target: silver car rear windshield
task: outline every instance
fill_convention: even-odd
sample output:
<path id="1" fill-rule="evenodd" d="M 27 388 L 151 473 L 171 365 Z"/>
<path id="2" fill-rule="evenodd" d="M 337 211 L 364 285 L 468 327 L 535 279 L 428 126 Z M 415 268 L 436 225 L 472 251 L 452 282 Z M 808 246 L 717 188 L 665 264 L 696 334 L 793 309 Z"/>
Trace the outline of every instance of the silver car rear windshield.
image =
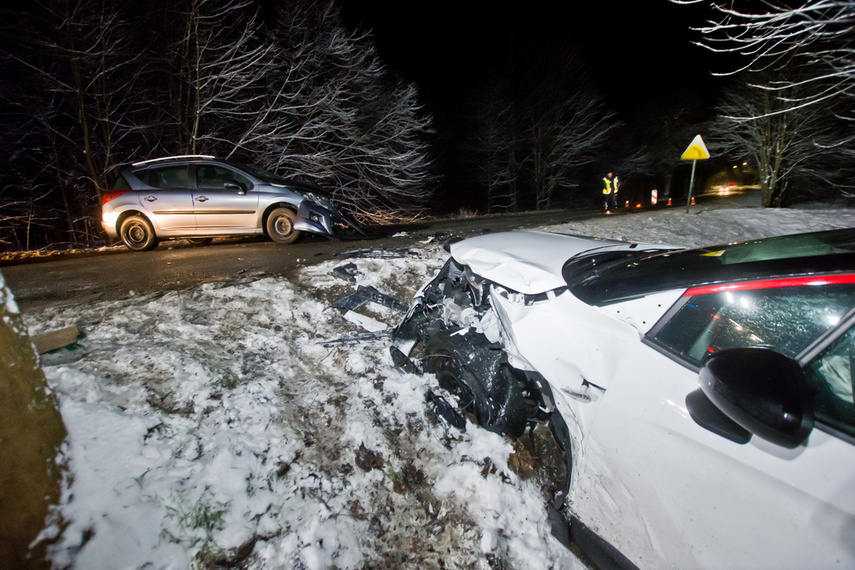
<path id="1" fill-rule="evenodd" d="M 606 305 L 638 297 L 655 292 L 710 284 L 780 276 L 851 271 L 855 268 L 855 228 L 777 237 L 683 251 L 662 253 L 653 255 L 642 252 L 612 252 L 571 259 L 563 266 L 562 274 L 571 292 L 578 298 L 591 305 Z"/>

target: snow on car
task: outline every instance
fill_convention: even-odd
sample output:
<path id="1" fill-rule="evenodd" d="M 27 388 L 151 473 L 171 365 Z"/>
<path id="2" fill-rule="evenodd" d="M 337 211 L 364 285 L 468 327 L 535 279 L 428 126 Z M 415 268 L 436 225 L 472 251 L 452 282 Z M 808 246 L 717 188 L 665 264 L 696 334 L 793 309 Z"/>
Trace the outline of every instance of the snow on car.
<path id="1" fill-rule="evenodd" d="M 820 567 L 855 563 L 855 406 L 849 360 L 855 346 L 855 232 L 849 229 L 770 238 L 693 250 L 534 232 L 515 232 L 480 236 L 450 245 L 451 259 L 417 294 L 411 309 L 395 331 L 392 357 L 402 369 L 435 373 L 441 389 L 430 397 L 449 424 L 465 427 L 467 417 L 491 431 L 517 436 L 533 425 L 548 424 L 566 456 L 567 480 L 553 503 L 565 513 L 573 537 L 602 547 L 589 553 L 599 564 L 650 567 Z"/>

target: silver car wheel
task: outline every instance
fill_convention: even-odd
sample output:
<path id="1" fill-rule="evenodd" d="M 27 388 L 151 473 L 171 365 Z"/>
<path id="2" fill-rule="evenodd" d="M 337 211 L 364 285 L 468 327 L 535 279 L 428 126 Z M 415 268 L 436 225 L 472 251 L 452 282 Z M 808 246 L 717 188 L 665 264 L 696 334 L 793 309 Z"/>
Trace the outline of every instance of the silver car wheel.
<path id="1" fill-rule="evenodd" d="M 294 229 L 294 221 L 297 215 L 292 210 L 283 207 L 274 209 L 268 217 L 266 225 L 267 232 L 270 238 L 275 242 L 279 244 L 289 244 L 294 242 L 300 237 L 300 232 Z"/>
<path id="2" fill-rule="evenodd" d="M 123 242 L 128 248 L 134 251 L 145 251 L 150 250 L 157 246 L 158 241 L 153 229 L 149 222 L 141 216 L 136 215 L 129 217 L 122 222 L 120 230 L 120 234 Z"/>

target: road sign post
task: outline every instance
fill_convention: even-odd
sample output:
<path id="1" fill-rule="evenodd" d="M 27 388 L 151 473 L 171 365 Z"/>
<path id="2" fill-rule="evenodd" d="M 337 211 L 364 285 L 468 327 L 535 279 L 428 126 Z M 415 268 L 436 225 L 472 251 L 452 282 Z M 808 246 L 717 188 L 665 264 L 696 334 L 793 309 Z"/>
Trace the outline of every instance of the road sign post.
<path id="1" fill-rule="evenodd" d="M 688 215 L 692 199 L 693 185 L 697 160 L 693 158 L 692 163 L 692 169 L 690 179 L 690 184 L 687 199 L 686 212 Z"/>
<path id="2" fill-rule="evenodd" d="M 700 134 L 697 134 L 681 157 L 682 160 L 692 160 L 692 169 L 688 194 L 687 201 L 686 213 L 688 213 L 691 204 L 695 171 L 697 160 L 703 160 L 711 158 L 709 152 Z"/>

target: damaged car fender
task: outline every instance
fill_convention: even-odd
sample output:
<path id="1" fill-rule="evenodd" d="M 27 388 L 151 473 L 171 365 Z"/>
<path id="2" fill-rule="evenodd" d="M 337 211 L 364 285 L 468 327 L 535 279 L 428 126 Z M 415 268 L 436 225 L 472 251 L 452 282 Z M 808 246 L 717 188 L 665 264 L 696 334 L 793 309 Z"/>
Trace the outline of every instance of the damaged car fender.
<path id="1" fill-rule="evenodd" d="M 518 436 L 538 409 L 552 404 L 545 404 L 536 385 L 525 373 L 512 367 L 503 346 L 496 316 L 489 302 L 489 283 L 477 280 L 452 259 L 440 271 L 438 275 L 421 289 L 406 316 L 393 333 L 393 357 L 401 367 L 420 370 L 436 374 L 440 386 L 457 399 L 459 409 L 472 415 L 479 424 L 493 431 Z M 409 358 L 416 353 L 418 364 L 412 363 Z"/>
<path id="2" fill-rule="evenodd" d="M 566 487 L 554 493 L 551 508 L 571 520 L 569 537 L 594 536 L 588 543 L 606 557 L 592 557 L 600 567 L 826 567 L 855 564 L 855 493 L 851 484 L 855 459 L 855 411 L 851 357 L 855 350 L 855 228 L 770 238 L 676 251 L 672 248 L 531 232 L 482 235 L 450 245 L 452 258 L 422 290 L 393 334 L 395 363 L 412 371 L 435 373 L 439 387 L 433 400 L 438 415 L 456 413 L 454 426 L 464 430 L 469 421 L 512 436 L 527 427 L 547 422 L 566 458 Z M 734 350 L 740 351 L 720 380 L 734 386 L 746 373 L 770 375 L 750 384 L 772 389 L 740 391 L 740 405 L 750 403 L 751 413 L 773 409 L 759 425 L 712 397 L 699 409 L 699 370 Z M 783 399 L 778 378 L 755 356 L 774 352 L 806 386 Z M 807 410 L 807 421 L 792 438 L 780 423 L 790 425 L 797 410 Z"/>

